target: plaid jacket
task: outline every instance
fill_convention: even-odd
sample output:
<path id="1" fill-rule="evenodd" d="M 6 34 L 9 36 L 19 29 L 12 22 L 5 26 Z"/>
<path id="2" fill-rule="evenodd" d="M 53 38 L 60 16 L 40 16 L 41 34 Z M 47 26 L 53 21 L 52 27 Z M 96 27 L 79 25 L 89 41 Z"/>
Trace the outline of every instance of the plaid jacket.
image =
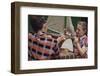
<path id="1" fill-rule="evenodd" d="M 29 33 L 28 40 L 28 60 L 41 60 L 52 59 L 56 58 L 59 54 L 59 49 L 57 40 L 53 38 L 47 37 L 44 36 L 47 34 L 44 33 L 40 35 Z"/>

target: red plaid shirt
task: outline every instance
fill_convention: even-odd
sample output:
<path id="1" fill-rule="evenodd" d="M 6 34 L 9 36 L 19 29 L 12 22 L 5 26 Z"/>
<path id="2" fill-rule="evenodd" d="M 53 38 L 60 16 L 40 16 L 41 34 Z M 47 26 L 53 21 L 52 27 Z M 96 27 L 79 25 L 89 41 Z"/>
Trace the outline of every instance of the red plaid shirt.
<path id="1" fill-rule="evenodd" d="M 47 34 L 44 33 L 40 35 L 29 33 L 28 42 L 28 60 L 40 60 L 51 59 L 56 58 L 59 54 L 59 49 L 57 40 L 53 38 L 47 37 L 44 36 Z"/>

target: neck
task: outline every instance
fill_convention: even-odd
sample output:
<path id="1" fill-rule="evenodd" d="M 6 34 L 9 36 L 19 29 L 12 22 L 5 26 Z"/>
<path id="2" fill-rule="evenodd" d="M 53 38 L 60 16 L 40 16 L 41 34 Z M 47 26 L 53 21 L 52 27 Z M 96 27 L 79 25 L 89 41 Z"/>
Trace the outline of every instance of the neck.
<path id="1" fill-rule="evenodd" d="M 42 33 L 42 31 L 39 31 L 35 34 L 41 35 Z"/>

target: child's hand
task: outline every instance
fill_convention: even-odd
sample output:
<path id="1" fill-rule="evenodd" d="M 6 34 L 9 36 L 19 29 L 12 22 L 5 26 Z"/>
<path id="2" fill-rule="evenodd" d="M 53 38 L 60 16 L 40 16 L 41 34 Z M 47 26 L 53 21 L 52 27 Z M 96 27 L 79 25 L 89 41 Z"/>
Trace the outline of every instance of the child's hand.
<path id="1" fill-rule="evenodd" d="M 79 41 L 78 37 L 74 37 L 74 42 L 76 43 L 80 42 Z"/>
<path id="2" fill-rule="evenodd" d="M 64 29 L 64 35 L 66 35 L 70 36 L 72 34 L 66 29 Z"/>
<path id="3" fill-rule="evenodd" d="M 58 40 L 56 41 L 60 42 L 66 39 L 65 36 L 66 35 L 62 35 L 56 39 Z"/>

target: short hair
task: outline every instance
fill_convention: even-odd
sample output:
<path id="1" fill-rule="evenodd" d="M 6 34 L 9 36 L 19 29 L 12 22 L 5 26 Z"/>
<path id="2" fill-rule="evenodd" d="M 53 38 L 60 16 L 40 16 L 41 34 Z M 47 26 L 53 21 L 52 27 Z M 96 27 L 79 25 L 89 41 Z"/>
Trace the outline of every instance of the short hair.
<path id="1" fill-rule="evenodd" d="M 86 31 L 86 36 L 87 34 L 88 29 L 87 22 L 85 21 L 78 21 L 77 25 L 78 24 L 81 25 L 84 31 Z"/>
<path id="2" fill-rule="evenodd" d="M 36 16 L 32 15 L 29 15 L 29 19 L 30 25 L 31 25 L 34 32 L 36 33 L 43 28 L 43 24 L 47 22 L 46 21 L 43 16 L 34 15 Z"/>

